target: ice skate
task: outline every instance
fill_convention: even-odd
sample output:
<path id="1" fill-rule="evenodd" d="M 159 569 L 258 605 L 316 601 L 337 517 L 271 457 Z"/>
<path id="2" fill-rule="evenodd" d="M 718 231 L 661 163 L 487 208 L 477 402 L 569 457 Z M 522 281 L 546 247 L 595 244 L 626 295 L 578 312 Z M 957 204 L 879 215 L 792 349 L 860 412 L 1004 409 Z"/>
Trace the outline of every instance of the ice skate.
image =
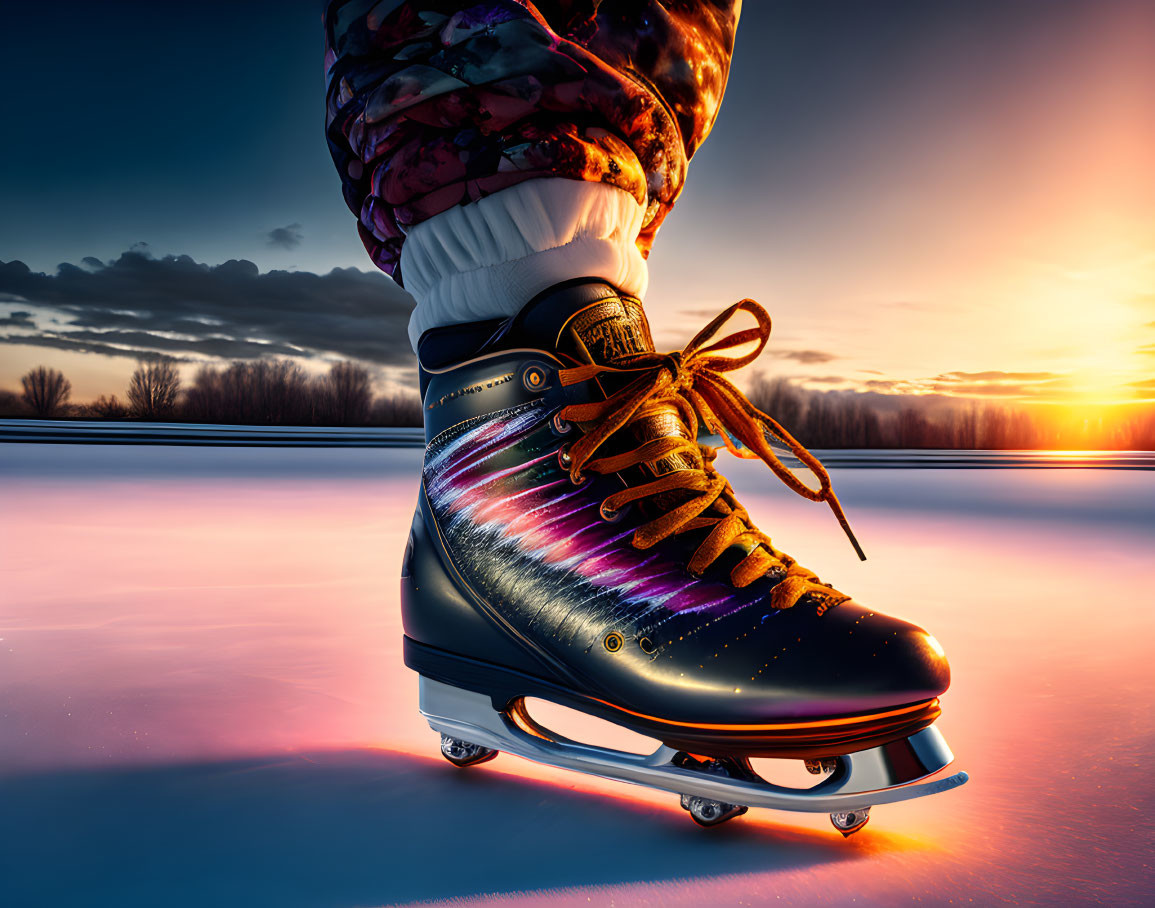
<path id="1" fill-rule="evenodd" d="M 443 754 L 458 766 L 480 763 L 500 752 L 675 793 L 698 824 L 712 826 L 757 807 L 829 813 L 836 828 L 848 835 L 865 825 L 871 807 L 948 790 L 966 782 L 966 774 L 939 775 L 953 758 L 934 723 L 950 672 L 938 642 L 914 625 L 868 610 L 797 564 L 757 529 L 714 464 L 715 449 L 698 444 L 700 430 L 716 435 L 738 456 L 758 457 L 795 492 L 829 506 L 857 548 L 823 467 L 778 424 L 754 408 L 722 374 L 753 361 L 767 341 L 770 318 L 749 300 L 720 315 L 680 353 L 656 354 L 641 304 L 599 281 L 578 281 L 547 291 L 509 321 L 427 331 L 419 347 L 427 442 L 423 481 L 402 577 L 406 664 L 420 674 L 420 710 L 442 739 Z M 637 755 L 566 739 L 530 716 L 525 698 L 540 698 L 596 716 L 662 743 L 651 755 Z M 804 760 L 817 784 L 795 789 L 763 780 L 749 761 L 760 756 Z M 812 470 L 817 484 L 805 487 L 780 461 L 770 442 L 783 446 Z M 725 321 L 752 316 L 758 325 L 722 337 Z"/>

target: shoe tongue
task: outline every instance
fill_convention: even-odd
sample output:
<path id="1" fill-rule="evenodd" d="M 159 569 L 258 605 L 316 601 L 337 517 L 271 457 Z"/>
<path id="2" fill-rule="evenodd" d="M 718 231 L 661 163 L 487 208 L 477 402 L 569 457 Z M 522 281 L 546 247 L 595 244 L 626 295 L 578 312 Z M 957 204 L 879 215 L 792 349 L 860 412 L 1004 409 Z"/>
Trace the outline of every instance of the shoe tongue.
<path id="1" fill-rule="evenodd" d="M 655 349 L 647 317 L 639 301 L 629 298 L 616 297 L 603 300 L 578 311 L 567 321 L 559 339 L 559 349 L 582 362 L 609 366 L 628 366 L 630 360 L 639 354 L 652 353 Z M 639 445 L 655 438 L 677 435 L 689 439 L 691 433 L 673 404 L 647 406 L 647 412 L 633 421 L 628 428 L 634 442 Z M 695 467 L 692 460 L 681 453 L 672 453 L 647 463 L 643 469 L 655 476 Z M 633 380 L 634 376 L 620 377 L 609 374 L 599 379 L 605 391 L 612 394 Z"/>
<path id="2" fill-rule="evenodd" d="M 603 365 L 620 365 L 639 354 L 654 352 L 655 348 L 647 318 L 639 301 L 615 297 L 600 301 L 575 313 L 566 323 L 558 340 L 559 348 L 580 361 Z"/>
<path id="3" fill-rule="evenodd" d="M 511 331 L 518 341 L 528 346 L 557 351 L 567 358 L 578 363 L 616 365 L 630 356 L 653 351 L 654 347 L 648 323 L 640 301 L 624 296 L 609 284 L 595 280 L 582 280 L 556 286 L 536 297 L 515 317 Z"/>
<path id="4" fill-rule="evenodd" d="M 648 321 L 640 301 L 623 295 L 609 285 L 599 281 L 583 281 L 559 286 L 534 299 L 516 318 L 517 330 L 527 343 L 537 343 L 579 363 L 627 367 L 631 359 L 639 354 L 652 353 L 655 349 Z M 638 445 L 655 438 L 676 435 L 690 439 L 690 433 L 676 407 L 670 404 L 648 407 L 646 414 L 631 422 L 629 444 Z M 639 468 L 652 476 L 696 467 L 689 457 L 674 452 Z M 598 377 L 597 382 L 604 393 L 610 396 L 635 379 L 636 375 L 618 376 L 610 373 Z"/>

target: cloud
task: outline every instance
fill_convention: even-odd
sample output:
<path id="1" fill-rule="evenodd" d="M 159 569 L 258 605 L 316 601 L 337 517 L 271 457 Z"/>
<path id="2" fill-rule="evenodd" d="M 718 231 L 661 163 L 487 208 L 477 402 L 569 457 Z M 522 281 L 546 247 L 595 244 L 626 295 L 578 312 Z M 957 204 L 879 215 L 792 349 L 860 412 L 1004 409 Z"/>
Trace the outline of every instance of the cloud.
<path id="1" fill-rule="evenodd" d="M 1151 356 L 1155 356 L 1155 344 L 1149 344 L 1138 348 L 1137 352 L 1143 355 Z"/>
<path id="2" fill-rule="evenodd" d="M 1040 396 L 1038 386 L 1024 383 L 988 383 L 954 384 L 938 383 L 931 386 L 934 391 L 959 396 L 1000 397 L 1007 397 Z"/>
<path id="3" fill-rule="evenodd" d="M 904 380 L 868 380 L 862 383 L 867 389 L 884 394 L 899 395 L 943 395 L 947 397 L 1016 398 L 1052 399 L 1068 392 L 1066 382 L 1069 377 L 1063 374 L 1050 372 L 1011 372 L 990 370 L 979 372 L 956 371 L 944 373 L 934 377 Z"/>
<path id="4" fill-rule="evenodd" d="M 75 341 L 53 334 L 42 334 L 31 336 L 0 336 L 0 343 L 20 344 L 83 353 L 113 356 L 122 356 L 178 362 L 187 361 L 188 357 L 181 357 L 150 351 L 139 350 L 133 351 L 107 344 Z"/>
<path id="5" fill-rule="evenodd" d="M 301 223 L 294 223 L 289 225 L 271 230 L 267 235 L 268 245 L 289 250 L 297 248 L 303 240 L 302 227 Z"/>
<path id="6" fill-rule="evenodd" d="M 14 311 L 3 317 L 0 317 L 0 327 L 18 327 L 32 329 L 36 328 L 29 311 Z"/>
<path id="7" fill-rule="evenodd" d="M 1061 374 L 1050 372 L 1010 372 L 998 371 L 968 372 L 956 371 L 937 376 L 933 381 L 946 383 L 953 382 L 1043 382 L 1052 381 L 1065 377 Z"/>
<path id="8" fill-rule="evenodd" d="M 258 359 L 270 356 L 308 356 L 309 352 L 299 347 L 282 343 L 232 339 L 223 337 L 191 338 L 176 338 L 152 334 L 146 331 L 69 331 L 61 333 L 49 333 L 31 336 L 13 336 L 0 341 L 71 350 L 77 352 L 130 357 L 143 355 L 179 361 L 187 361 L 197 358 L 186 354 L 233 359 Z"/>
<path id="9" fill-rule="evenodd" d="M 1066 390 L 1064 384 L 1069 376 L 1046 371 L 1026 372 L 1011 372 L 990 370 L 979 372 L 956 371 L 942 374 L 922 382 L 924 389 L 947 395 L 970 397 L 1012 397 L 1041 399 L 1052 398 Z"/>
<path id="10" fill-rule="evenodd" d="M 836 355 L 824 351 L 806 350 L 780 350 L 766 349 L 766 355 L 795 361 L 802 364 L 820 364 L 841 358 Z"/>
<path id="11" fill-rule="evenodd" d="M 341 267 L 323 275 L 304 272 L 269 271 L 261 274 L 254 262 L 233 260 L 212 267 L 185 256 L 154 257 L 135 249 L 106 264 L 85 259 L 83 268 L 65 262 L 52 274 L 32 272 L 22 261 L 0 262 L 0 299 L 19 302 L 22 308 L 0 321 L 0 343 L 27 344 L 106 355 L 182 358 L 258 358 L 268 356 L 340 356 L 384 366 L 413 366 L 406 327 L 414 301 L 385 275 Z M 52 314 L 52 327 L 43 325 L 42 314 Z"/>

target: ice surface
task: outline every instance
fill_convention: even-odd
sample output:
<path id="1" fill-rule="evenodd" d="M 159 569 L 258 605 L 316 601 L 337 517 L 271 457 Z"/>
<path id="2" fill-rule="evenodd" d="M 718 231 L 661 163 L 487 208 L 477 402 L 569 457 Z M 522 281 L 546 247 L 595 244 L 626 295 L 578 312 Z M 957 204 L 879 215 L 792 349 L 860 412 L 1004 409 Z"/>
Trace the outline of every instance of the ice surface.
<path id="1" fill-rule="evenodd" d="M 940 797 L 878 808 L 865 831 L 844 842 L 822 817 L 756 811 L 716 831 L 695 828 L 670 796 L 542 768 L 508 756 L 465 773 L 437 758 L 437 740 L 416 714 L 416 679 L 401 665 L 396 572 L 416 491 L 417 450 L 2 445 L 0 457 L 0 904 L 218 905 L 357 905 L 481 896 L 534 903 L 623 905 L 896 902 L 1149 903 L 1153 898 L 1152 661 L 1155 620 L 1155 473 L 1100 470 L 837 470 L 833 478 L 870 560 L 860 565 L 825 508 L 795 498 L 756 464 L 722 462 L 761 526 L 782 546 L 856 598 L 932 628 L 951 658 L 955 678 L 939 725 L 972 782 Z"/>

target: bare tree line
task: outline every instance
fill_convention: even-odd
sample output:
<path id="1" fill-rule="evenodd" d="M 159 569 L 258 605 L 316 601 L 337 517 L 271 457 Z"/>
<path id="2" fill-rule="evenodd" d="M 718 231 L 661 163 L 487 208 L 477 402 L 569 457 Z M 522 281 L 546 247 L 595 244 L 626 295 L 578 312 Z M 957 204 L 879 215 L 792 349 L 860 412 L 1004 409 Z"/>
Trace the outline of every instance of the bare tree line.
<path id="1" fill-rule="evenodd" d="M 368 369 L 351 362 L 336 362 L 325 375 L 311 376 L 298 364 L 285 360 L 261 360 L 200 367 L 189 386 L 183 387 L 177 369 L 167 361 L 141 362 L 131 377 L 124 402 L 114 395 L 86 404 L 70 404 L 71 384 L 60 371 L 40 366 L 22 378 L 23 394 L 0 390 L 0 416 L 128 418 L 257 425 L 347 426 L 364 425 L 421 426 L 423 406 L 415 393 L 399 392 L 374 397 Z M 756 375 L 748 392 L 752 402 L 779 421 L 808 448 L 917 448 L 1019 450 L 1076 449 L 1155 450 L 1155 409 L 1128 414 L 1121 408 L 1112 416 L 1067 423 L 999 403 L 958 402 L 933 413 L 919 403 L 890 399 L 865 393 L 805 390 L 785 379 L 770 380 Z"/>
<path id="2" fill-rule="evenodd" d="M 23 388 L 22 401 L 36 414 L 52 414 L 67 404 L 71 393 L 71 383 L 57 370 L 39 366 L 29 371 L 21 379 Z"/>
<path id="3" fill-rule="evenodd" d="M 23 376 L 23 394 L 0 391 L 0 416 L 73 417 L 161 420 L 257 425 L 349 426 L 364 425 L 422 426 L 422 406 L 416 394 L 399 392 L 374 397 L 369 370 L 350 361 L 334 363 L 326 375 L 310 376 L 299 364 L 284 360 L 261 360 L 200 367 L 189 386 L 183 387 L 178 370 L 168 361 L 141 362 L 132 374 L 124 400 L 104 394 L 90 404 L 70 404 L 71 384 L 60 371 L 40 366 Z"/>
<path id="4" fill-rule="evenodd" d="M 877 396 L 864 393 L 803 390 L 785 379 L 769 380 L 757 375 L 748 394 L 750 401 L 784 425 L 801 443 L 810 448 L 907 448 L 1011 450 L 1155 450 L 1155 407 L 1127 416 L 1121 408 L 1115 418 L 1098 418 L 1069 423 L 1028 410 L 997 403 L 961 402 L 932 415 L 924 408 L 908 402 L 895 409 L 877 406 Z"/>

